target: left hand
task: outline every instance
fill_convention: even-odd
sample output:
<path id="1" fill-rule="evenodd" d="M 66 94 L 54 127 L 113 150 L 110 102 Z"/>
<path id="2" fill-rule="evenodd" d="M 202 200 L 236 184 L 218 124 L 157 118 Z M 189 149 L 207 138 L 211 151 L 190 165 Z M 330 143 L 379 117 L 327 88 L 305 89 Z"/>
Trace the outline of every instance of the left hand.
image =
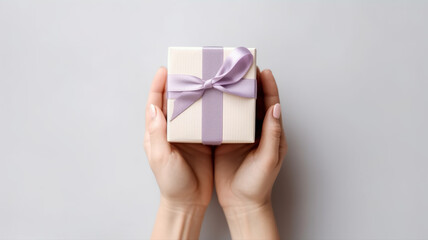
<path id="1" fill-rule="evenodd" d="M 160 189 L 161 197 L 161 202 L 153 233 L 153 238 L 183 238 L 194 237 L 200 233 L 196 226 L 200 227 L 204 213 L 211 199 L 213 188 L 213 173 L 212 152 L 211 147 L 200 144 L 179 144 L 167 142 L 166 131 L 166 100 L 165 89 L 167 74 L 166 68 L 160 68 L 154 78 L 150 91 L 146 109 L 146 128 L 144 142 L 144 146 L 150 165 Z M 165 224 L 165 221 L 169 221 L 173 218 L 177 227 L 177 235 L 173 233 L 173 229 L 164 229 L 172 226 L 174 223 Z M 185 224 L 190 222 L 189 218 L 193 219 L 198 223 L 192 223 L 192 226 L 188 226 L 191 230 L 184 232 L 178 228 L 186 228 Z M 190 234 L 185 236 L 179 236 L 180 232 L 184 234 Z M 172 235 L 164 235 L 171 233 Z"/>

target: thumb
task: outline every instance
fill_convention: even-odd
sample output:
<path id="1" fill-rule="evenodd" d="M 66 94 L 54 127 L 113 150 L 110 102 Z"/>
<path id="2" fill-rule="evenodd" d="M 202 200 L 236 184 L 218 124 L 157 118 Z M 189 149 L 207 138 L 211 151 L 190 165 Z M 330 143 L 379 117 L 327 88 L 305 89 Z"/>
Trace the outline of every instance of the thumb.
<path id="1" fill-rule="evenodd" d="M 166 120 L 164 115 L 160 108 L 151 103 L 150 108 L 149 136 L 150 140 L 150 155 L 152 160 L 156 161 L 161 159 L 164 154 L 170 152 L 170 146 L 167 141 L 166 132 Z"/>
<path id="2" fill-rule="evenodd" d="M 281 116 L 281 108 L 279 103 L 276 104 L 268 108 L 263 123 L 261 137 L 259 146 L 257 150 L 257 154 L 262 161 L 271 166 L 274 167 L 277 165 L 279 157 L 279 150 L 280 142 L 282 134 L 282 127 L 280 118 Z"/>

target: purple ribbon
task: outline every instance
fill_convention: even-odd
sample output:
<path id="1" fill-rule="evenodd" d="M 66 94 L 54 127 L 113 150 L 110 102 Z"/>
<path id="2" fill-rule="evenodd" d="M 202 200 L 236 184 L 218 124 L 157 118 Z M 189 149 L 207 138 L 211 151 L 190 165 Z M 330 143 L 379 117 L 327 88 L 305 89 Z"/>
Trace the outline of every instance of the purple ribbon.
<path id="1" fill-rule="evenodd" d="M 192 75 L 176 74 L 168 74 L 168 94 L 169 98 L 175 98 L 173 112 L 170 121 L 171 121 L 202 97 L 202 142 L 205 144 L 216 145 L 222 143 L 222 136 L 223 92 L 246 98 L 256 98 L 256 79 L 243 79 L 253 62 L 253 56 L 247 48 L 241 47 L 235 48 L 223 62 L 223 49 L 218 47 L 204 47 L 202 59 L 203 63 L 203 73 L 202 79 Z"/>

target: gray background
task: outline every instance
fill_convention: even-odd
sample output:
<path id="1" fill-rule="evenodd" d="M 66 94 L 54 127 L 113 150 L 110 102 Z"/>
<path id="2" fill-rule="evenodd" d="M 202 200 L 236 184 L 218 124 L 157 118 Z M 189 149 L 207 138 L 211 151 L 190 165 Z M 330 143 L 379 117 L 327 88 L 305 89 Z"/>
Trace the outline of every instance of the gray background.
<path id="1" fill-rule="evenodd" d="M 0 239 L 149 239 L 159 200 L 159 192 L 142 147 L 144 128 L 144 108 L 151 79 L 159 66 L 167 64 L 167 46 L 201 46 L 208 45 L 256 47 L 258 51 L 258 65 L 262 68 L 271 68 L 278 81 L 290 151 L 274 188 L 273 203 L 282 239 L 428 239 L 428 154 L 427 147 L 428 27 L 428 1 L 246 1 L 186 1 L 182 2 L 142 1 L 8 1 L 0 0 Z M 201 239 L 228 239 L 229 235 L 224 217 L 214 196 L 205 218 Z"/>

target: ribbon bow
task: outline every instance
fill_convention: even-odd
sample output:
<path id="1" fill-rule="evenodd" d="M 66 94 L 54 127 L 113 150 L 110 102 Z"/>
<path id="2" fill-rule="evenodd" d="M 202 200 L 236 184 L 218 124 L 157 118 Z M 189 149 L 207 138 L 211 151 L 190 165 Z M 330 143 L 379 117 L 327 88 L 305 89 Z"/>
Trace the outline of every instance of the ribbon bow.
<path id="1" fill-rule="evenodd" d="M 238 47 L 233 50 L 225 60 L 214 77 L 210 79 L 203 80 L 195 76 L 180 74 L 168 74 L 168 84 L 167 88 L 169 93 L 178 93 L 178 95 L 174 102 L 174 107 L 171 120 L 175 119 L 180 114 L 184 111 L 200 98 L 202 97 L 206 89 L 210 89 L 213 88 L 222 92 L 248 98 L 254 98 L 256 94 L 255 86 L 255 79 L 243 79 L 243 78 L 253 63 L 253 57 L 250 51 L 244 47 Z"/>

